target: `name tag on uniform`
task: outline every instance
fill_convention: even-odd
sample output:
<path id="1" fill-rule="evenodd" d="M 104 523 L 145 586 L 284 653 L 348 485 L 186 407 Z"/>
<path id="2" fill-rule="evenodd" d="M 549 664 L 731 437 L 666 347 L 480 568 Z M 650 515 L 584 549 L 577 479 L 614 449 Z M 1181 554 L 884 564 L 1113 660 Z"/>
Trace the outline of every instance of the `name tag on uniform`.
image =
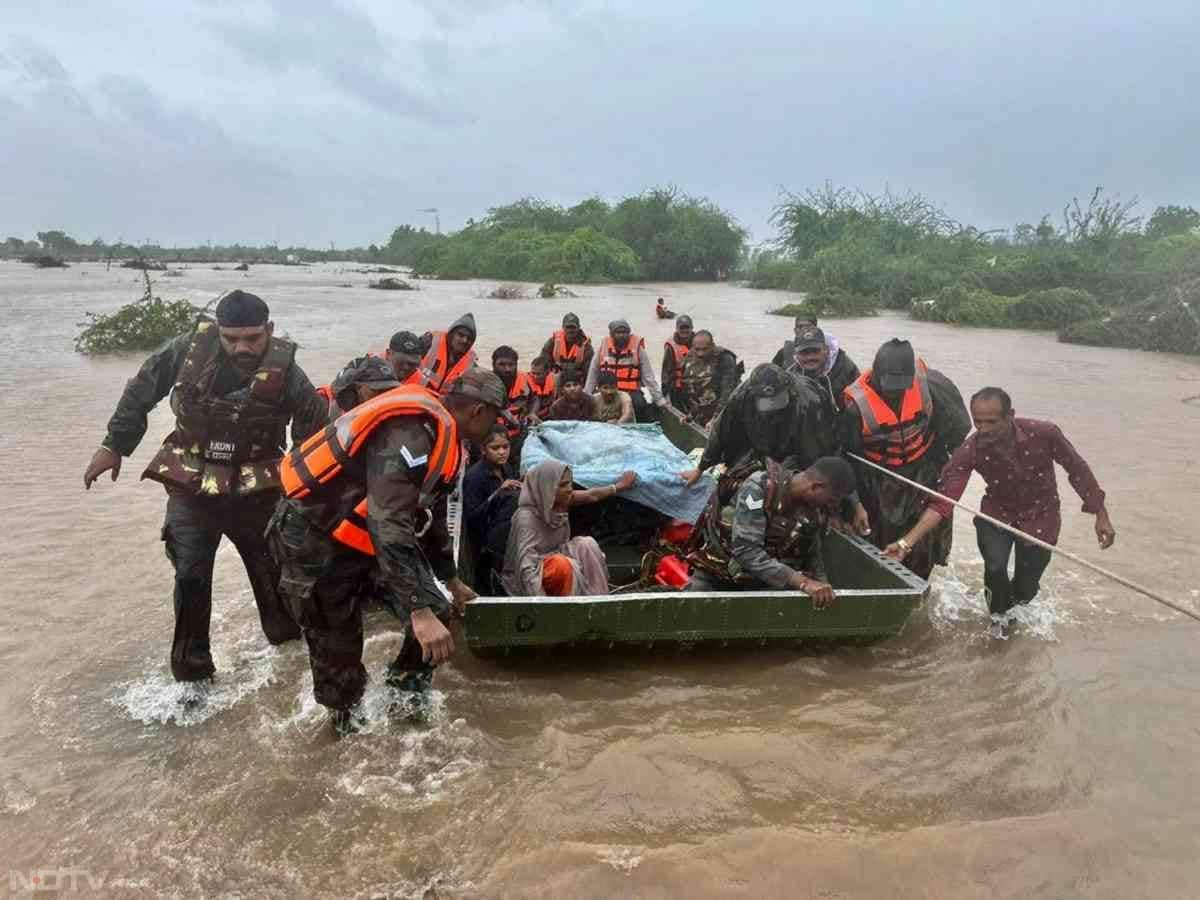
<path id="1" fill-rule="evenodd" d="M 207 460 L 218 462 L 228 462 L 232 460 L 236 446 L 235 442 L 224 440 L 214 440 L 208 442 L 204 455 Z"/>

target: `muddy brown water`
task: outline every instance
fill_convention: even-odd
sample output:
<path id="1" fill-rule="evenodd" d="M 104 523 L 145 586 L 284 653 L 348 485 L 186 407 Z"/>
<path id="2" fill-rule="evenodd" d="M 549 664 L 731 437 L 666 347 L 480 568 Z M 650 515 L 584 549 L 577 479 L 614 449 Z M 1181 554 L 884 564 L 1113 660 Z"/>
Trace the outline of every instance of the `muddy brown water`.
<path id="1" fill-rule="evenodd" d="M 389 718 L 378 676 L 399 642 L 394 620 L 373 613 L 368 626 L 370 732 L 337 744 L 329 739 L 300 645 L 274 650 L 264 642 L 235 552 L 225 545 L 218 556 L 212 635 L 220 679 L 206 706 L 185 710 L 168 672 L 171 571 L 158 538 L 165 503 L 161 487 L 136 478 L 170 424 L 164 407 L 153 414 L 149 433 L 115 485 L 105 480 L 85 494 L 80 475 L 139 356 L 90 360 L 72 353 L 71 340 L 85 310 L 109 310 L 139 294 L 139 273 L 87 264 L 52 272 L 0 263 L 0 466 L 6 542 L 0 566 L 0 893 L 56 886 L 62 895 L 439 896 L 1194 897 L 1200 869 L 1199 626 L 1065 561 L 1056 561 L 1010 641 L 989 640 L 972 527 L 959 519 L 952 565 L 935 576 L 933 594 L 901 637 L 864 648 L 630 653 L 505 666 L 460 651 L 438 676 L 436 718 L 421 729 Z M 1091 463 L 1107 493 L 1119 540 L 1101 562 L 1182 602 L 1200 605 L 1195 519 L 1200 408 L 1181 401 L 1200 393 L 1197 359 L 1060 345 L 1049 334 L 959 329 L 883 316 L 826 323 L 861 364 L 882 340 L 902 334 L 967 392 L 989 383 L 1009 388 L 1020 414 L 1056 419 Z M 515 345 L 526 361 L 569 308 L 597 335 L 618 314 L 660 349 L 672 326 L 651 318 L 658 294 L 754 363 L 768 359 L 790 330 L 790 321 L 764 315 L 782 296 L 713 284 L 585 286 L 576 300 L 490 301 L 485 282 L 424 283 L 414 294 L 366 290 L 367 276 L 334 267 L 255 267 L 246 275 L 198 267 L 159 283 L 163 293 L 203 301 L 235 285 L 264 295 L 315 382 L 402 326 L 420 332 L 473 310 L 484 355 L 501 342 Z M 1090 522 L 1060 475 L 1066 518 L 1062 544 L 1097 558 Z"/>

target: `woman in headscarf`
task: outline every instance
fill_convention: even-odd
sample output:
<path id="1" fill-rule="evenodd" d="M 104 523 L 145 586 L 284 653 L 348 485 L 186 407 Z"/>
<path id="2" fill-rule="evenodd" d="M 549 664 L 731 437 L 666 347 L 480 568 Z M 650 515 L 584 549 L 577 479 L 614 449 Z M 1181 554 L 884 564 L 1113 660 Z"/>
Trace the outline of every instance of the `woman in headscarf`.
<path id="1" fill-rule="evenodd" d="M 563 596 L 608 594 L 608 582 L 605 555 L 592 537 L 571 537 L 568 516 L 568 507 L 593 503 L 610 498 L 632 486 L 636 480 L 635 472 L 626 472 L 613 484 L 581 491 L 574 491 L 570 466 L 550 458 L 526 472 L 517 510 L 512 519 L 501 582 L 510 596 Z"/>

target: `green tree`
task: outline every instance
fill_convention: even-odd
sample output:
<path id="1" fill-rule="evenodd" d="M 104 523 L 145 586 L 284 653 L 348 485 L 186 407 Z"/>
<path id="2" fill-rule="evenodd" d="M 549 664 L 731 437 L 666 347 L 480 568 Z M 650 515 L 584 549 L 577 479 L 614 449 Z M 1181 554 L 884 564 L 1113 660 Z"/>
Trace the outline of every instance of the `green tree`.
<path id="1" fill-rule="evenodd" d="M 1184 207 L 1169 205 L 1157 207 L 1147 222 L 1145 229 L 1145 236 L 1151 239 L 1157 239 L 1190 232 L 1200 228 L 1200 212 L 1190 206 Z"/>

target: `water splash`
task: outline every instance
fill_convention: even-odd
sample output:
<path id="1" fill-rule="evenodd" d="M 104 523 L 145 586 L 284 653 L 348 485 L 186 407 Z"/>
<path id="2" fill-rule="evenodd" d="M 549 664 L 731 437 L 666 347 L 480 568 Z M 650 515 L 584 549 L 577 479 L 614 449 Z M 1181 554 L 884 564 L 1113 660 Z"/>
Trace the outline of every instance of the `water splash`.
<path id="1" fill-rule="evenodd" d="M 147 659 L 147 665 L 155 669 L 139 678 L 119 685 L 120 693 L 108 701 L 134 719 L 145 724 L 173 724 L 183 727 L 198 725 L 225 711 L 275 681 L 280 660 L 305 651 L 299 642 L 281 647 L 270 646 L 256 630 L 235 644 L 230 656 L 213 653 L 218 672 L 214 680 L 209 684 L 175 682 L 169 672 L 161 670 L 160 658 Z"/>
<path id="2" fill-rule="evenodd" d="M 643 861 L 644 847 L 628 847 L 614 846 L 603 849 L 598 855 L 600 861 L 628 875 Z"/>

